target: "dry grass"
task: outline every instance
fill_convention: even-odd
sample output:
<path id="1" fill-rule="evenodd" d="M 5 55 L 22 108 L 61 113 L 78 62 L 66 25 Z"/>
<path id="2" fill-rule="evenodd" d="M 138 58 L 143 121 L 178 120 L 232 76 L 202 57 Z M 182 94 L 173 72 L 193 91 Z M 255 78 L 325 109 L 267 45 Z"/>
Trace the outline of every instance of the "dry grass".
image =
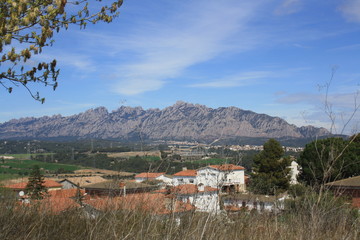
<path id="1" fill-rule="evenodd" d="M 153 156 L 157 157 L 161 154 L 160 153 L 159 151 L 134 151 L 132 152 L 125 152 L 111 153 L 107 153 L 108 157 L 115 157 L 113 158 L 120 157 L 130 157 L 141 156 L 139 157 L 148 156 Z"/>
<path id="2" fill-rule="evenodd" d="M 91 239 L 95 240 L 106 239 L 169 239 L 173 240 L 194 239 L 214 239 L 218 240 L 232 239 L 249 240 L 254 239 L 283 240 L 301 239 L 310 240 L 347 239 L 360 239 L 359 218 L 352 210 L 344 205 L 312 204 L 312 200 L 295 203 L 290 210 L 276 215 L 268 213 L 242 212 L 232 215 L 221 214 L 217 216 L 203 213 L 190 212 L 179 216 L 180 222 L 175 215 L 159 216 L 144 213 L 140 211 L 112 211 L 100 213 L 96 218 L 87 217 L 82 209 L 73 210 L 54 215 L 40 211 L 35 207 L 20 207 L 10 208 L 11 201 L 2 200 L 0 206 L 0 239 L 4 240 L 9 239 L 54 239 Z"/>

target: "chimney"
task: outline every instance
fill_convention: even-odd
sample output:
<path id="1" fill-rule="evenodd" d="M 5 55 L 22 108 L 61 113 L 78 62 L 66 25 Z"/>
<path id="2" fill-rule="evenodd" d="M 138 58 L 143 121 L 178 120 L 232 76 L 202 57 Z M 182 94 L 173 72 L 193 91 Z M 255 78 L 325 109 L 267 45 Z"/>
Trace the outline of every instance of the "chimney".
<path id="1" fill-rule="evenodd" d="M 182 167 L 182 171 L 187 171 L 187 167 Z"/>
<path id="2" fill-rule="evenodd" d="M 197 187 L 198 187 L 198 191 L 201 192 L 199 191 L 204 191 L 204 184 L 200 183 Z"/>

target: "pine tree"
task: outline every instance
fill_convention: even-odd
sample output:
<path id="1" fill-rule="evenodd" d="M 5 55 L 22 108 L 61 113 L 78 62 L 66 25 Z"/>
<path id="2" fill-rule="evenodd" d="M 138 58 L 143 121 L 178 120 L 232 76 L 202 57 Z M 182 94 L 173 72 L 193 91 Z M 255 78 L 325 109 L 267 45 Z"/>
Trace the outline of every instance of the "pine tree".
<path id="1" fill-rule="evenodd" d="M 283 156 L 284 152 L 282 147 L 279 142 L 273 139 L 270 139 L 263 145 L 264 149 L 259 154 L 255 155 L 254 160 L 253 172 L 251 180 L 251 188 L 253 192 L 261 194 L 268 194 L 272 195 L 286 191 L 289 187 L 289 171 L 290 159 Z"/>
<path id="2" fill-rule="evenodd" d="M 44 197 L 47 193 L 47 189 L 44 185 L 45 181 L 44 182 L 44 177 L 41 173 L 40 169 L 38 165 L 35 165 L 33 168 L 31 173 L 30 174 L 29 180 L 26 187 L 26 191 L 30 198 L 40 200 L 38 199 L 43 199 Z"/>

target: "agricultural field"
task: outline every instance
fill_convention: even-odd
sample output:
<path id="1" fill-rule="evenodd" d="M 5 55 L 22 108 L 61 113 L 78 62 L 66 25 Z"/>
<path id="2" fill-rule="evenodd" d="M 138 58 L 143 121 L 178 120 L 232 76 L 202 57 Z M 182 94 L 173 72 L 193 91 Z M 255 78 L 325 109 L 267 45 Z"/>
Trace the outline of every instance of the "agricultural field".
<path id="1" fill-rule="evenodd" d="M 49 163 L 32 160 L 25 160 L 20 156 L 15 156 L 14 155 L 15 159 L 0 159 L 0 180 L 4 180 L 18 177 L 23 176 L 27 176 L 31 171 L 34 165 L 38 165 L 42 169 L 43 173 L 61 173 L 72 172 L 81 168 L 81 167 L 74 165 L 67 164 Z"/>
<path id="2" fill-rule="evenodd" d="M 125 158 L 138 156 L 143 157 L 159 157 L 159 151 L 133 151 L 131 152 L 121 152 L 107 153 L 108 157 L 114 157 L 112 158 L 121 157 L 125 157 Z"/>

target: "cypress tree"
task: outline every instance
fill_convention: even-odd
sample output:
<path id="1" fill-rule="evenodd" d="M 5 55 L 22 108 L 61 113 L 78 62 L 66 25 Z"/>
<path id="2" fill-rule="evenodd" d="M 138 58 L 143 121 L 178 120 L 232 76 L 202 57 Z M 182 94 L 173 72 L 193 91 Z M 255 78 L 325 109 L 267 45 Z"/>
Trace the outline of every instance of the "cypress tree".
<path id="1" fill-rule="evenodd" d="M 282 147 L 279 142 L 274 139 L 270 139 L 263 145 L 264 149 L 254 157 L 254 163 L 252 176 L 250 189 L 251 188 L 253 192 L 260 194 L 268 194 L 272 195 L 286 191 L 289 187 L 289 175 L 290 169 L 288 168 L 290 164 L 290 159 L 284 156 L 284 151 Z"/>
<path id="2" fill-rule="evenodd" d="M 35 165 L 33 168 L 31 173 L 30 174 L 29 180 L 26 187 L 26 191 L 30 198 L 40 200 L 38 199 L 43 199 L 44 197 L 47 193 L 47 189 L 44 185 L 45 181 L 44 182 L 44 177 L 41 173 L 40 169 L 38 165 Z"/>

